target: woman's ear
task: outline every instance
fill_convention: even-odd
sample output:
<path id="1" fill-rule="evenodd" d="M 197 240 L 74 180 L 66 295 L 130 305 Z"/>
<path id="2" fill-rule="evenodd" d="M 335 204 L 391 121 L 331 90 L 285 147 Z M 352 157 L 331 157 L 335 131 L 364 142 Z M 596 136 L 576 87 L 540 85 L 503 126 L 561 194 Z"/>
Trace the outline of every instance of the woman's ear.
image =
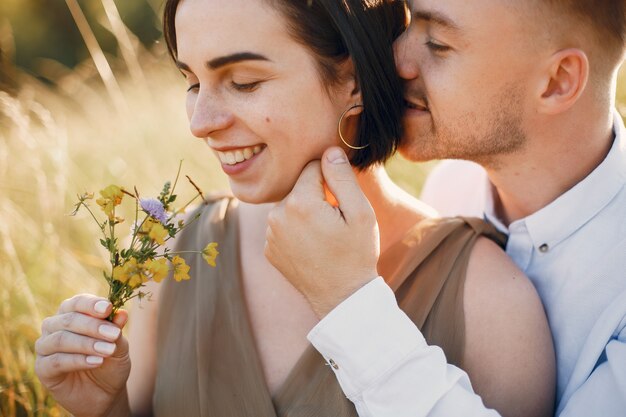
<path id="1" fill-rule="evenodd" d="M 341 92 L 341 99 L 348 105 L 362 104 L 362 96 L 360 87 L 356 76 L 353 61 L 349 58 L 340 64 L 339 71 L 339 85 Z M 359 111 L 355 113 L 361 113 Z"/>
<path id="2" fill-rule="evenodd" d="M 543 113 L 548 114 L 558 114 L 570 108 L 575 104 L 582 94 L 587 86 L 589 75 L 589 61 L 587 55 L 580 49 L 571 48 L 559 51 L 551 56 L 546 67 L 545 75 L 542 79 L 540 86 L 540 93 L 538 110 Z"/>

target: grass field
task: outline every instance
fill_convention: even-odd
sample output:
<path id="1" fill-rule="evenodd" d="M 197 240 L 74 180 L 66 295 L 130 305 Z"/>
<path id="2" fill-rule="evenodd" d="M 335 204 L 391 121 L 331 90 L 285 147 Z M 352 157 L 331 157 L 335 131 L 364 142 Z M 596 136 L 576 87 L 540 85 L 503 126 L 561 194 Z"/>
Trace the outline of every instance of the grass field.
<path id="1" fill-rule="evenodd" d="M 116 82 L 105 89 L 92 65 L 87 63 L 72 72 L 51 64 L 50 71 L 57 74 L 58 86 L 52 89 L 23 74 L 19 74 L 19 90 L 13 95 L 0 92 L 0 416 L 62 416 L 66 415 L 43 390 L 33 373 L 33 343 L 39 335 L 41 319 L 53 313 L 63 299 L 80 292 L 106 294 L 100 271 L 105 265 L 106 258 L 96 239 L 98 230 L 86 215 L 68 217 L 77 193 L 97 190 L 112 182 L 131 188 L 136 185 L 144 195 L 156 195 L 164 181 L 174 177 L 180 159 L 184 160 L 183 172 L 188 174 L 205 190 L 226 189 L 227 182 L 215 160 L 205 145 L 189 135 L 184 110 L 184 83 L 161 50 L 141 53 L 139 71 L 127 72 L 128 62 L 113 61 Z M 417 166 L 395 158 L 388 167 L 395 180 L 415 195 L 418 191 L 429 166 Z M 626 104 L 626 87 L 619 91 L 619 100 Z M 183 183 L 183 196 L 194 191 Z"/>

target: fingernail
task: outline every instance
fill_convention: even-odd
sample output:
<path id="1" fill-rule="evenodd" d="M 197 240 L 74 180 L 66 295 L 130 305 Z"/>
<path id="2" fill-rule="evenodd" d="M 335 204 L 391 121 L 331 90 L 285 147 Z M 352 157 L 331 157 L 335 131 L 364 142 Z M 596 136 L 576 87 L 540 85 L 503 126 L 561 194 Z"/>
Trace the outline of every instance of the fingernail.
<path id="1" fill-rule="evenodd" d="M 335 164 L 341 164 L 346 163 L 348 162 L 344 152 L 339 149 L 333 149 L 327 153 L 327 159 L 330 163 Z"/>
<path id="2" fill-rule="evenodd" d="M 119 335 L 121 330 L 117 327 L 109 325 L 100 325 L 98 330 L 100 334 L 110 339 L 116 339 Z"/>
<path id="3" fill-rule="evenodd" d="M 98 356 L 87 356 L 86 358 L 86 362 L 89 364 L 95 365 L 96 364 L 102 364 L 103 362 L 103 358 Z"/>
<path id="4" fill-rule="evenodd" d="M 116 345 L 112 343 L 104 342 L 98 342 L 94 343 L 94 350 L 95 350 L 100 353 L 110 355 L 115 351 Z"/>
<path id="5" fill-rule="evenodd" d="M 103 301 L 98 301 L 94 306 L 94 310 L 98 313 L 102 314 L 105 313 L 110 304 L 108 301 Z"/>

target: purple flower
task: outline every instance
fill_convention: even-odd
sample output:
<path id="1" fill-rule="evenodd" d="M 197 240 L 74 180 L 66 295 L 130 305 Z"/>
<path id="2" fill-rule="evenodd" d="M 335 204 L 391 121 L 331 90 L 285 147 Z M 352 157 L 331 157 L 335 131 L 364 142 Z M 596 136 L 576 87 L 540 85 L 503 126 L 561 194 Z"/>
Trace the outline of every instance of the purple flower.
<path id="1" fill-rule="evenodd" d="M 143 211 L 147 213 L 152 217 L 158 220 L 165 225 L 167 221 L 167 215 L 164 208 L 163 204 L 159 200 L 155 199 L 140 199 L 140 204 Z"/>

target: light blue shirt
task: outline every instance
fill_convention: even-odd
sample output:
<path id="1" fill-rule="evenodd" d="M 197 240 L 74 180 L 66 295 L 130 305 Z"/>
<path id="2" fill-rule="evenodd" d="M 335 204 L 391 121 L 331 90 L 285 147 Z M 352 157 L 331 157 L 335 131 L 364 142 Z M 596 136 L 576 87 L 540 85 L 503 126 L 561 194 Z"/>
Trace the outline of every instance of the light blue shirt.
<path id="1" fill-rule="evenodd" d="M 616 376 L 606 375 L 602 380 L 605 387 L 598 386 L 599 391 L 621 388 L 621 406 L 626 400 L 626 245 L 626 133 L 621 116 L 616 113 L 614 126 L 615 140 L 607 157 L 592 173 L 574 187 L 544 208 L 525 218 L 511 223 L 507 230 L 495 217 L 489 191 L 485 214 L 487 219 L 509 234 L 506 252 L 533 282 L 543 302 L 553 335 L 557 359 L 557 403 L 559 412 L 567 410 L 567 402 L 574 398 L 594 371 L 615 372 Z M 606 351 L 613 341 L 621 356 L 612 364 L 611 350 Z M 586 399 L 596 405 L 599 397 Z M 619 415 L 626 416 L 626 409 L 621 409 Z M 599 414 L 595 410 L 593 415 L 618 415 L 614 414 Z M 598 391 L 600 398 L 607 395 Z M 589 380 L 590 384 L 602 382 Z"/>
<path id="2" fill-rule="evenodd" d="M 423 199 L 445 215 L 483 215 L 510 235 L 506 251 L 534 283 L 544 304 L 555 342 L 558 378 L 556 415 L 560 417 L 626 417 L 626 131 L 620 116 L 616 113 L 614 126 L 615 140 L 607 157 L 589 176 L 546 207 L 506 228 L 493 215 L 490 185 L 484 170 L 468 162 L 448 161 L 439 166 L 426 184 Z M 442 351 L 434 346 L 428 346 L 420 332 L 398 307 L 393 292 L 379 277 L 358 291 L 338 306 L 311 331 L 308 338 L 331 366 L 345 394 L 354 402 L 360 417 L 433 417 L 438 416 L 491 417 L 499 414 L 485 408 L 464 372 L 447 363 Z"/>
<path id="3" fill-rule="evenodd" d="M 543 302 L 553 335 L 557 358 L 557 415 L 615 415 L 626 416 L 626 147 L 626 132 L 621 116 L 614 112 L 614 141 L 609 153 L 601 164 L 581 182 L 539 211 L 506 227 L 494 215 L 492 187 L 484 170 L 474 164 L 461 161 L 447 161 L 434 171 L 432 179 L 425 186 L 422 200 L 432 205 L 444 215 L 482 215 L 502 231 L 509 235 L 506 252 L 533 282 Z M 614 403 L 613 413 L 602 414 L 595 408 L 601 397 L 608 408 Z M 452 186 L 454 178 L 463 178 L 462 189 Z M 592 414 L 573 412 L 572 403 Z M 618 402 L 611 401 L 611 395 L 620 397 Z M 463 190 L 475 190 L 473 196 Z"/>

